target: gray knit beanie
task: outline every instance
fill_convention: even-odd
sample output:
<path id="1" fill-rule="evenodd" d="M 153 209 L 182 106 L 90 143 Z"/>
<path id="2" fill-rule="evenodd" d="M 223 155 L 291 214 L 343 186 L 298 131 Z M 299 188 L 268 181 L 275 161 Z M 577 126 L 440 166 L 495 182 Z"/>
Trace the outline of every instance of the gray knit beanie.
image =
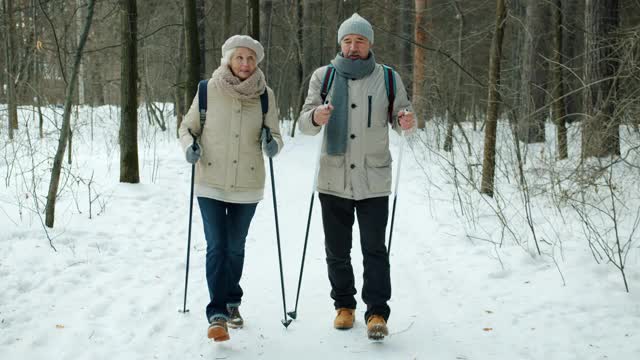
<path id="1" fill-rule="evenodd" d="M 365 19 L 356 13 L 354 13 L 351 17 L 343 22 L 340 26 L 338 32 L 338 44 L 340 44 L 341 40 L 346 36 L 350 34 L 355 34 L 360 35 L 368 39 L 370 44 L 373 45 L 374 41 L 374 33 L 371 24 Z"/>

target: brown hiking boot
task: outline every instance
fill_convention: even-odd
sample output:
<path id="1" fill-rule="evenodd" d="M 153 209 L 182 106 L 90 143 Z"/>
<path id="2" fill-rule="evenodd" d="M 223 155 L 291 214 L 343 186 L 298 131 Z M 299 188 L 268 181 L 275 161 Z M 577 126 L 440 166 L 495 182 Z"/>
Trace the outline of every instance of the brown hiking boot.
<path id="1" fill-rule="evenodd" d="M 355 320 L 354 312 L 355 314 L 355 309 L 342 308 L 337 309 L 337 313 L 336 317 L 334 321 L 334 328 L 339 329 L 348 329 L 352 328 Z"/>
<path id="2" fill-rule="evenodd" d="M 388 330 L 385 319 L 380 315 L 374 315 L 369 316 L 367 323 L 367 334 L 369 339 L 374 340 L 381 340 L 388 335 Z"/>
<path id="3" fill-rule="evenodd" d="M 229 340 L 230 338 L 228 331 L 226 319 L 221 317 L 217 317 L 213 319 L 208 328 L 208 338 L 212 339 L 216 342 L 220 342 Z"/>
<path id="4" fill-rule="evenodd" d="M 229 327 L 236 329 L 244 327 L 243 326 L 243 319 L 241 315 L 240 316 L 239 307 L 237 306 L 228 306 L 229 315 L 229 319 L 227 323 Z"/>

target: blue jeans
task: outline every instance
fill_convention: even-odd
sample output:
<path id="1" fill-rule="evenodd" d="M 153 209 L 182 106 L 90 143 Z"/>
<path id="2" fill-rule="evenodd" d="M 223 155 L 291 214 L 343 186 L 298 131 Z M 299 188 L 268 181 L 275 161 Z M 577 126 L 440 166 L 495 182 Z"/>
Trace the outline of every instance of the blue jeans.
<path id="1" fill-rule="evenodd" d="M 243 293 L 239 283 L 242 275 L 244 260 L 245 242 L 249 227 L 258 203 L 246 204 L 230 203 L 202 197 L 197 197 L 203 221 L 205 236 L 207 242 L 206 259 L 206 275 L 210 299 L 206 309 L 207 320 L 211 321 L 214 316 L 228 317 L 227 304 L 240 304 Z"/>

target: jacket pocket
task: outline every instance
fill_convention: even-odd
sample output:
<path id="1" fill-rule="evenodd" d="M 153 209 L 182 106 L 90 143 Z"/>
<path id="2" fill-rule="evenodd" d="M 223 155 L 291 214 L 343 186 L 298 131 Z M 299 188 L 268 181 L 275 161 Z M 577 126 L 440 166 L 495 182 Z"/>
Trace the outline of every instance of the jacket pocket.
<path id="1" fill-rule="evenodd" d="M 367 184 L 371 193 L 379 193 L 390 192 L 391 188 L 391 166 L 392 160 L 389 151 L 381 154 L 369 154 L 365 156 L 365 166 L 367 177 Z"/>
<path id="2" fill-rule="evenodd" d="M 238 188 L 245 189 L 260 189 L 264 188 L 265 175 L 264 162 L 261 154 L 244 154 L 241 156 L 238 164 L 236 182 Z"/>
<path id="3" fill-rule="evenodd" d="M 318 188 L 324 190 L 336 192 L 343 192 L 345 188 L 345 171 L 344 162 L 345 164 L 344 156 L 334 156 L 323 154 L 320 160 L 320 167 L 318 175 Z"/>
<path id="4" fill-rule="evenodd" d="M 203 156 L 199 162 L 197 166 L 196 177 L 199 178 L 199 182 L 207 185 L 216 187 L 220 187 L 224 186 L 225 180 L 225 169 L 221 167 L 221 162 L 209 156 L 205 155 L 203 150 Z"/>

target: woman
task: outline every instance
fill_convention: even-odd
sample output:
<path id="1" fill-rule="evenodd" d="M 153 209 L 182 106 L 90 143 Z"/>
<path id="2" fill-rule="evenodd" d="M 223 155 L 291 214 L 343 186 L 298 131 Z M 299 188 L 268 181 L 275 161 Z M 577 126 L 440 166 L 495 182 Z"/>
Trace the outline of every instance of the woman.
<path id="1" fill-rule="evenodd" d="M 237 328 L 244 326 L 239 311 L 243 291 L 239 283 L 242 274 L 246 236 L 258 202 L 263 198 L 265 175 L 263 153 L 270 157 L 275 156 L 283 146 L 277 117 L 276 102 L 273 91 L 266 86 L 264 74 L 257 66 L 264 57 L 264 50 L 260 43 L 246 35 L 234 35 L 223 44 L 221 65 L 213 74 L 207 86 L 207 111 L 205 124 L 201 126 L 199 116 L 198 93 L 179 128 L 180 140 L 185 151 L 187 161 L 196 164 L 195 189 L 202 217 L 207 244 L 206 259 L 206 275 L 210 298 L 206 313 L 209 322 L 208 337 L 216 341 L 224 341 L 229 339 L 228 327 Z M 260 95 L 266 90 L 270 106 L 263 123 Z M 197 143 L 192 145 L 196 137 Z"/>

